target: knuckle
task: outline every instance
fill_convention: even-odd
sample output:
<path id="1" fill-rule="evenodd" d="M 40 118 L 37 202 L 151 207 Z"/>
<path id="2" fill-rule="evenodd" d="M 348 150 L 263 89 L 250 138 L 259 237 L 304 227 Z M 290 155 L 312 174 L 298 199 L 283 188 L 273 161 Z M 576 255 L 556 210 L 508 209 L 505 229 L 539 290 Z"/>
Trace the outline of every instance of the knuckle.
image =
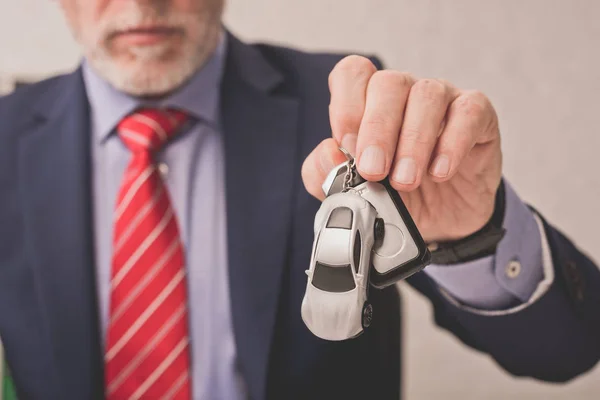
<path id="1" fill-rule="evenodd" d="M 475 90 L 476 91 L 471 91 L 467 92 L 470 97 L 472 97 L 475 102 L 481 106 L 484 111 L 488 111 L 492 109 L 493 108 L 490 100 L 483 92 Z"/>
<path id="2" fill-rule="evenodd" d="M 398 88 L 409 88 L 412 86 L 413 80 L 410 74 L 392 70 L 382 70 L 374 73 L 371 78 L 370 85 Z"/>
<path id="3" fill-rule="evenodd" d="M 432 101 L 437 101 L 441 100 L 445 98 L 447 94 L 447 87 L 441 82 L 437 80 L 433 79 L 421 79 L 415 83 L 411 89 L 411 94 L 418 96 L 420 98 Z"/>
<path id="4" fill-rule="evenodd" d="M 376 66 L 366 57 L 355 55 L 350 55 L 338 62 L 329 75 L 329 83 L 330 83 L 339 76 L 349 76 L 356 79 L 360 77 L 373 75 L 377 70 Z"/>
<path id="5" fill-rule="evenodd" d="M 418 140 L 419 137 L 422 137 L 422 131 L 421 127 L 412 125 L 405 125 L 402 127 L 401 136 L 401 142 L 404 143 L 412 143 Z"/>
<path id="6" fill-rule="evenodd" d="M 385 137 L 387 133 L 391 132 L 392 129 L 394 129 L 394 122 L 389 118 L 385 114 L 377 112 L 373 112 L 363 118 L 363 123 L 364 127 L 371 137 Z"/>
<path id="7" fill-rule="evenodd" d="M 485 102 L 481 99 L 480 95 L 476 94 L 479 92 L 470 92 L 462 95 L 455 100 L 454 106 L 458 112 L 459 112 L 470 117 L 476 117 L 480 116 L 485 113 L 486 107 Z"/>
<path id="8" fill-rule="evenodd" d="M 472 91 L 467 91 L 466 94 L 479 102 L 479 103 L 484 104 L 489 102 L 488 98 L 487 97 L 483 92 L 476 90 L 470 90 Z"/>
<path id="9" fill-rule="evenodd" d="M 434 138 L 429 139 L 428 135 L 424 134 L 422 127 L 418 126 L 404 126 L 401 135 L 401 143 L 405 145 L 409 144 L 412 146 L 420 147 L 425 146 L 429 146 Z"/>
<path id="10" fill-rule="evenodd" d="M 452 83 L 445 79 L 441 78 L 436 78 L 438 79 L 434 79 L 437 81 L 443 85 L 444 85 L 446 90 L 449 91 L 450 89 L 454 89 L 455 87 Z"/>

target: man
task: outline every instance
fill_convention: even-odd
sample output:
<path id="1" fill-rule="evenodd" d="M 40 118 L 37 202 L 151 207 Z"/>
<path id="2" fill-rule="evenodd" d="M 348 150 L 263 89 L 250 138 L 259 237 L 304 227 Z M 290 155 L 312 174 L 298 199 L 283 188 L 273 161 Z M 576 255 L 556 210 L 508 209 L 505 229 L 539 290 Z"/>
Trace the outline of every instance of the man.
<path id="1" fill-rule="evenodd" d="M 595 265 L 518 198 L 508 183 L 501 182 L 501 152 L 497 116 L 482 93 L 464 91 L 445 82 L 382 69 L 378 60 L 356 56 L 312 55 L 273 46 L 244 44 L 221 29 L 222 0 L 61 0 L 66 17 L 86 57 L 78 71 L 24 88 L 0 101 L 0 333 L 17 391 L 21 399 L 162 398 L 193 399 L 398 399 L 400 394 L 400 329 L 398 296 L 394 288 L 370 292 L 375 311 L 373 326 L 359 338 L 337 343 L 314 338 L 301 321 L 300 310 L 313 236 L 313 218 L 323 195 L 319 188 L 328 170 L 345 159 L 338 144 L 356 154 L 359 173 L 371 181 L 387 177 L 401 194 L 438 263 L 408 280 L 433 302 L 437 323 L 471 346 L 492 355 L 510 373 L 556 382 L 568 380 L 591 368 L 600 358 L 600 273 Z"/>

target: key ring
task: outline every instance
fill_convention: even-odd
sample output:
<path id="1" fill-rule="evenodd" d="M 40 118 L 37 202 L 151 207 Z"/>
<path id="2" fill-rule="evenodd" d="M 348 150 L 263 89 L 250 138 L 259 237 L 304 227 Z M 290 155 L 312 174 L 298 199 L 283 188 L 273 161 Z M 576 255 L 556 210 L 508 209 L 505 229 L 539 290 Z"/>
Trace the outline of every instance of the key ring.
<path id="1" fill-rule="evenodd" d="M 343 183 L 342 192 L 348 192 L 351 188 L 351 183 L 355 177 L 355 160 L 353 156 L 343 147 L 339 147 L 339 149 L 346 157 L 348 161 L 347 165 L 347 169 L 345 174 Z"/>

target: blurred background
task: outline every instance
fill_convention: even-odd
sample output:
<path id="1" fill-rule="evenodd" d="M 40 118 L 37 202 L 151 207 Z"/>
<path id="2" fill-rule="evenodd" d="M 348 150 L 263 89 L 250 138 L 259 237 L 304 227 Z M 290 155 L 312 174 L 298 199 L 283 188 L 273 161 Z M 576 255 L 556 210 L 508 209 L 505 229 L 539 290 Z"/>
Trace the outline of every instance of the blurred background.
<path id="1" fill-rule="evenodd" d="M 600 89 L 600 2 L 595 0 L 309 0 L 229 0 L 225 23 L 236 34 L 247 41 L 267 41 L 310 50 L 329 50 L 377 54 L 391 68 L 409 71 L 417 76 L 445 78 L 460 87 L 481 90 L 490 97 L 499 114 L 503 139 L 505 175 L 525 200 L 533 205 L 596 260 L 600 262 L 600 167 L 599 95 Z M 476 353 L 433 325 L 430 305 L 406 285 L 402 285 L 405 319 L 404 392 L 406 400 L 453 399 L 600 399 L 600 367 L 566 385 L 548 385 L 529 379 L 516 379 L 504 372 L 487 356 Z M 56 3 L 50 0 L 0 0 L 0 92 L 9 92 L 17 81 L 33 81 L 74 68 L 79 60 L 78 48 L 71 38 Z"/>

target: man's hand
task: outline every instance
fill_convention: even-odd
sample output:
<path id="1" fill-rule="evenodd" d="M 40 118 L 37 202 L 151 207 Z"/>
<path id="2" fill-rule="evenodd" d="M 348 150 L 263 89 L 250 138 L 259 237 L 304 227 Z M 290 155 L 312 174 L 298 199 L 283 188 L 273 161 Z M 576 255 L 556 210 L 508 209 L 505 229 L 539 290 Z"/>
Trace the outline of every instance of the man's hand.
<path id="1" fill-rule="evenodd" d="M 495 195 L 500 183 L 502 159 L 497 115 L 488 98 L 479 92 L 461 90 L 444 81 L 433 79 L 416 79 L 409 74 L 392 70 L 378 71 L 369 58 L 350 56 L 339 62 L 330 74 L 329 85 L 331 94 L 330 115 L 333 138 L 324 140 L 305 160 L 302 170 L 303 181 L 309 193 L 320 199 L 324 198 L 321 186 L 329 170 L 346 160 L 338 148 L 338 143 L 356 156 L 358 172 L 368 181 L 378 181 L 389 175 L 391 184 L 400 194 L 426 242 L 460 239 L 480 229 L 490 219 L 494 207 Z"/>

